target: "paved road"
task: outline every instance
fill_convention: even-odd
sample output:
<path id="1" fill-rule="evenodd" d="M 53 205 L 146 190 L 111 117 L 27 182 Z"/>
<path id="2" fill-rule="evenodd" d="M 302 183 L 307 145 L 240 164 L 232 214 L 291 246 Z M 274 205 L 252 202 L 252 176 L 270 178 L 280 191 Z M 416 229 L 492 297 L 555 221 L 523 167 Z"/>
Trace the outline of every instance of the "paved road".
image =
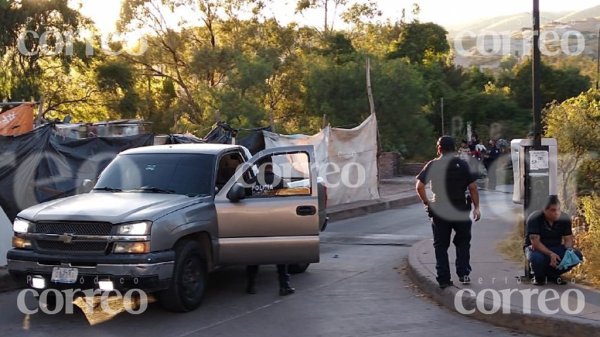
<path id="1" fill-rule="evenodd" d="M 0 294 L 0 330 L 2 336 L 103 336 L 161 336 L 175 337 L 192 336 L 300 336 L 420 336 L 513 336 L 521 334 L 490 326 L 461 316 L 438 306 L 417 291 L 404 274 L 409 246 L 430 235 L 430 228 L 419 205 L 330 224 L 323 236 L 321 263 L 311 266 L 307 272 L 292 279 L 298 293 L 287 297 L 277 296 L 275 269 L 271 266 L 261 268 L 258 280 L 258 295 L 244 294 L 244 268 L 228 268 L 212 275 L 210 287 L 202 307 L 192 313 L 176 314 L 165 312 L 153 303 L 143 315 L 122 314 L 110 321 L 90 328 L 82 313 L 53 315 L 37 314 L 27 316 L 20 313 L 16 306 L 17 292 Z"/>

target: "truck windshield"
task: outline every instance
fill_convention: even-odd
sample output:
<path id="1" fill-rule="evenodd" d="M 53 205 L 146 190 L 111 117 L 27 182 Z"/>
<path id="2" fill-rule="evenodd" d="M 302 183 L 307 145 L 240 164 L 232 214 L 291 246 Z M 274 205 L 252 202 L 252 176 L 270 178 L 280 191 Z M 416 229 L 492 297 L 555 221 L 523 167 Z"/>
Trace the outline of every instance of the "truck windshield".
<path id="1" fill-rule="evenodd" d="M 157 193 L 179 194 L 191 196 L 207 195 L 211 194 L 215 156 L 204 154 L 154 154 L 139 154 L 121 155 L 111 162 L 102 173 L 94 189 L 111 192 L 122 192 Z"/>

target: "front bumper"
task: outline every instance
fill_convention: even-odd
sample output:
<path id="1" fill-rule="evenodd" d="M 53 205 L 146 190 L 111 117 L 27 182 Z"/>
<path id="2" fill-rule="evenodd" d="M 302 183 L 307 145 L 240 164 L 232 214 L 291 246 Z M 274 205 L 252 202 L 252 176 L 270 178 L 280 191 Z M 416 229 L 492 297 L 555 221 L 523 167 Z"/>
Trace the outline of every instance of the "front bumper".
<path id="1" fill-rule="evenodd" d="M 28 250 L 12 249 L 7 253 L 8 265 L 8 270 L 12 277 L 20 282 L 29 285 L 33 276 L 40 276 L 45 279 L 48 288 L 63 289 L 93 289 L 98 288 L 98 281 L 111 280 L 117 290 L 138 289 L 149 291 L 166 289 L 173 274 L 175 255 L 174 251 L 169 251 L 145 254 L 115 254 L 103 256 L 65 255 L 43 254 Z M 75 283 L 68 284 L 51 282 L 51 276 L 54 267 L 69 267 L 78 269 L 78 277 Z"/>

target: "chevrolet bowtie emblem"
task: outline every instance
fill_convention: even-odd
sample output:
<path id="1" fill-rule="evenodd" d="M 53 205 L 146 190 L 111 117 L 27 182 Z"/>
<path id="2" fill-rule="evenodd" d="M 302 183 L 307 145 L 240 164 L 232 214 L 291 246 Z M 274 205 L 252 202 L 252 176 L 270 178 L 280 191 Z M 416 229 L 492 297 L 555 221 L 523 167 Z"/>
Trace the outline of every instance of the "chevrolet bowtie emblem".
<path id="1" fill-rule="evenodd" d="M 59 241 L 61 241 L 67 244 L 73 243 L 72 242 L 74 235 L 74 233 L 64 233 L 64 234 L 59 236 Z"/>

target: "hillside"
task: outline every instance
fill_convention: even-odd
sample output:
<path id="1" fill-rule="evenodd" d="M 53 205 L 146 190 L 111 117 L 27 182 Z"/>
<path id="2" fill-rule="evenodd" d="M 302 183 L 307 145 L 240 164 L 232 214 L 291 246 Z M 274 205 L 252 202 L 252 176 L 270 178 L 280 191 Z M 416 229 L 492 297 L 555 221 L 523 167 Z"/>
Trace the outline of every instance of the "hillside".
<path id="1" fill-rule="evenodd" d="M 590 18 L 600 18 L 600 5 L 584 10 L 574 12 L 559 18 L 557 21 L 564 22 L 574 21 L 578 20 L 582 20 Z"/>
<path id="2" fill-rule="evenodd" d="M 497 32 L 510 32 L 519 31 L 524 27 L 530 27 L 532 22 L 531 13 L 522 13 L 513 15 L 495 17 L 481 20 L 453 27 L 446 27 L 451 33 L 457 33 L 463 31 L 468 31 L 479 32 L 489 30 Z M 542 24 L 550 22 L 567 15 L 567 13 L 541 13 L 541 22 Z"/>
<path id="3" fill-rule="evenodd" d="M 467 31 L 479 32 L 484 31 L 492 31 L 500 33 L 505 32 L 516 32 L 525 27 L 530 27 L 532 23 L 531 13 L 524 12 L 512 15 L 494 17 L 454 26 L 446 27 L 449 31 L 451 36 L 457 33 Z M 542 25 L 555 21 L 566 23 L 573 21 L 582 20 L 590 18 L 600 18 L 600 5 L 594 7 L 574 12 L 541 12 L 541 21 Z"/>

